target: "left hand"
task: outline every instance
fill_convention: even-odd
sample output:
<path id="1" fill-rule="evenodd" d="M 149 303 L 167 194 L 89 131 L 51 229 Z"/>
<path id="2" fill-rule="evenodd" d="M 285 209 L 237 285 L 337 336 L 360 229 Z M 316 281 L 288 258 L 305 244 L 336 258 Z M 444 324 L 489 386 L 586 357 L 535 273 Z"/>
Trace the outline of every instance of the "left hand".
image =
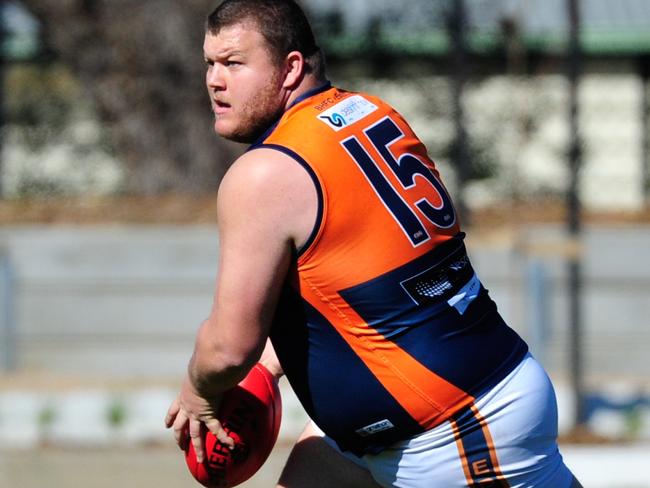
<path id="1" fill-rule="evenodd" d="M 182 384 L 180 392 L 169 408 L 165 420 L 166 428 L 173 427 L 175 440 L 180 449 L 186 450 L 191 440 L 197 456 L 197 462 L 202 463 L 205 456 L 205 447 L 201 429 L 206 428 L 216 436 L 219 441 L 230 448 L 234 448 L 234 441 L 227 433 L 216 416 L 221 396 L 207 399 L 200 396 L 187 376 Z"/>

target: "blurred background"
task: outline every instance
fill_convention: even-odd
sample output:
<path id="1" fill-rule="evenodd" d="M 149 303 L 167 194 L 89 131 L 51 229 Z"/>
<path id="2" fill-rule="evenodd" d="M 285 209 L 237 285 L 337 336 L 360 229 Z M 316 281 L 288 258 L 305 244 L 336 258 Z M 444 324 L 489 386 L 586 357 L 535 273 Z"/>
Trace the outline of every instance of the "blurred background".
<path id="1" fill-rule="evenodd" d="M 215 0 L 0 0 L 0 486 L 34 487 L 195 486 L 162 420 L 185 370 L 197 326 L 209 311 L 216 271 L 215 193 L 226 167 L 244 148 L 215 138 L 203 82 L 203 22 Z M 650 459 L 650 138 L 650 0 L 303 0 L 327 56 L 331 81 L 340 86 L 382 96 L 404 114 L 428 148 L 461 212 L 474 265 L 509 323 L 523 336 L 552 376 L 558 393 L 562 452 L 586 487 L 648 487 L 641 465 Z M 263 470 L 244 487 L 271 486 L 306 417 L 284 384 L 285 421 L 277 449 Z"/>

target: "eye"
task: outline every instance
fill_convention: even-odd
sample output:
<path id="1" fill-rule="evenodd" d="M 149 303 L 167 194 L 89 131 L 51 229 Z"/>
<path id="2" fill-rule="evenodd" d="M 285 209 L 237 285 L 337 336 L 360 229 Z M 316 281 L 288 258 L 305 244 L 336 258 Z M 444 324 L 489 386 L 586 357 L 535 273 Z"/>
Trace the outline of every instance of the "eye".
<path id="1" fill-rule="evenodd" d="M 238 60 L 236 60 L 228 59 L 225 63 L 226 66 L 231 67 L 236 67 L 242 65 L 242 62 Z"/>

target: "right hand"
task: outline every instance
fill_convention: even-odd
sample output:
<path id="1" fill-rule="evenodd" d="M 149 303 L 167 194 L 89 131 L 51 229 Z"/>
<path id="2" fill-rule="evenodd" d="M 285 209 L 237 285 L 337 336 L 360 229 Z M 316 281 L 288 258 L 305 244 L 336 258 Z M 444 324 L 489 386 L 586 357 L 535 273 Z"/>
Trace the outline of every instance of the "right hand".
<path id="1" fill-rule="evenodd" d="M 202 431 L 205 427 L 216 436 L 219 441 L 230 448 L 234 448 L 234 440 L 229 436 L 216 416 L 221 396 L 209 399 L 205 399 L 199 395 L 187 376 L 182 384 L 180 393 L 170 406 L 165 419 L 166 428 L 173 428 L 175 440 L 180 449 L 186 450 L 191 441 L 197 455 L 197 462 L 201 463 L 205 457 L 205 447 Z"/>

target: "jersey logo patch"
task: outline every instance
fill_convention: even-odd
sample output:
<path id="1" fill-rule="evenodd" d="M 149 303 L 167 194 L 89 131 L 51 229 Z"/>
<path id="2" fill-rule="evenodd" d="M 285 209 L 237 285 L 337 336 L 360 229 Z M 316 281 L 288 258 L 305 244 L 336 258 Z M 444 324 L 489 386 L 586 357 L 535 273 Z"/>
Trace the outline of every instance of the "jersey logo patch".
<path id="1" fill-rule="evenodd" d="M 448 300 L 448 304 L 456 309 L 462 315 L 464 314 L 467 308 L 477 297 L 480 291 L 481 284 L 475 273 L 469 282 L 459 290 L 459 292 Z"/>
<path id="2" fill-rule="evenodd" d="M 378 109 L 378 107 L 360 95 L 355 95 L 346 99 L 317 116 L 317 117 L 335 131 L 337 132 L 342 129 L 361 120 Z"/>
<path id="3" fill-rule="evenodd" d="M 366 437 L 392 428 L 395 426 L 387 419 L 382 420 L 364 427 L 360 429 L 356 430 L 356 433 L 363 437 Z"/>
<path id="4" fill-rule="evenodd" d="M 416 304 L 421 305 L 435 304 L 445 300 L 451 306 L 456 307 L 461 313 L 465 311 L 457 307 L 458 303 L 461 308 L 465 303 L 464 298 L 470 299 L 471 291 L 468 296 L 466 288 L 469 281 L 470 283 L 475 275 L 467 257 L 464 253 L 458 256 L 451 262 L 443 266 L 437 265 L 427 269 L 417 275 L 405 280 L 400 283 L 403 288 Z M 467 301 L 467 305 L 474 299 Z"/>

